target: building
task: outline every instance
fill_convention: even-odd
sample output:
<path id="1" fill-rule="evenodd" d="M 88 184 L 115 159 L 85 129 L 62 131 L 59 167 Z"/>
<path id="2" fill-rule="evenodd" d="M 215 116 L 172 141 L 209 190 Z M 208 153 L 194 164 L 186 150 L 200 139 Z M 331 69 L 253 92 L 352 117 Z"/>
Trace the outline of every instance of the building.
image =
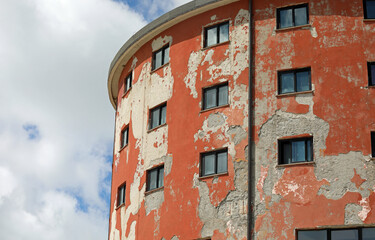
<path id="1" fill-rule="evenodd" d="M 127 41 L 115 57 L 109 70 L 108 87 L 110 100 L 116 111 L 116 119 L 109 232 L 109 240 L 130 239 L 144 240 L 237 239 L 326 239 L 337 240 L 355 239 L 362 240 L 375 239 L 375 0 L 196 0 L 173 10 L 150 23 Z"/>

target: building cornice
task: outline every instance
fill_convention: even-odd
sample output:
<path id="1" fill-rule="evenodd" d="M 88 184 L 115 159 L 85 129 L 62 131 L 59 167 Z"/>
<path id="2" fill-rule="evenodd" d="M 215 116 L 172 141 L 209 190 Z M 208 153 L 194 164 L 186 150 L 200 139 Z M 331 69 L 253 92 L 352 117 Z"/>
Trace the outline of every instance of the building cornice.
<path id="1" fill-rule="evenodd" d="M 112 105 L 116 110 L 116 101 L 118 93 L 118 82 L 124 65 L 126 65 L 129 60 L 141 47 L 153 38 L 165 30 L 187 19 L 210 10 L 235 2 L 240 0 L 194 0 L 170 11 L 148 24 L 131 37 L 120 49 L 112 61 L 110 66 L 108 78 L 108 93 Z"/>

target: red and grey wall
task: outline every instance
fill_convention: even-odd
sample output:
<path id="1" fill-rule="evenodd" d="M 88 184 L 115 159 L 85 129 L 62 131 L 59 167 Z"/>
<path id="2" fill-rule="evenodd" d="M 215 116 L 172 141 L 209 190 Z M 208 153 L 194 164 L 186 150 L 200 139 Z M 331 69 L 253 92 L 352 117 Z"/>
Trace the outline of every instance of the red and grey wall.
<path id="1" fill-rule="evenodd" d="M 375 137 L 371 141 L 371 133 L 375 131 L 375 90 L 372 83 L 371 69 L 375 60 L 375 22 L 372 18 L 371 6 L 366 7 L 367 1 L 317 1 L 254 0 L 249 14 L 249 0 L 209 0 L 191 2 L 170 12 L 146 26 L 125 43 L 111 64 L 108 82 L 109 99 L 116 110 L 116 119 L 109 232 L 109 239 L 173 239 L 246 239 L 249 228 L 254 239 L 310 239 L 305 237 L 323 235 L 332 238 L 336 233 L 357 234 L 361 238 L 375 232 L 375 163 L 373 154 Z M 252 142 L 250 165 L 248 157 L 248 140 Z M 248 208 L 248 186 L 252 192 L 250 202 L 252 207 Z M 252 133 L 249 138 L 249 108 Z M 250 55 L 249 35 L 252 42 Z"/>

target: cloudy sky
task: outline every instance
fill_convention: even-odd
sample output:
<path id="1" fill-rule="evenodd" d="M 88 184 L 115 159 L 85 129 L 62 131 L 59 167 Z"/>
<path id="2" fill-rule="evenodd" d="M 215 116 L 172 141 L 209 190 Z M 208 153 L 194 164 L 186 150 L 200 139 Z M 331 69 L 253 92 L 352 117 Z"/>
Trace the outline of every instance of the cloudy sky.
<path id="1" fill-rule="evenodd" d="M 185 3 L 190 0 L 0 0 L 0 208 L 0 240 L 55 240 L 80 239 L 87 240 L 106 239 L 108 231 L 109 199 L 114 123 L 114 110 L 110 104 L 107 93 L 107 76 L 110 63 L 117 51 L 128 38 L 143 26 L 165 12 Z"/>

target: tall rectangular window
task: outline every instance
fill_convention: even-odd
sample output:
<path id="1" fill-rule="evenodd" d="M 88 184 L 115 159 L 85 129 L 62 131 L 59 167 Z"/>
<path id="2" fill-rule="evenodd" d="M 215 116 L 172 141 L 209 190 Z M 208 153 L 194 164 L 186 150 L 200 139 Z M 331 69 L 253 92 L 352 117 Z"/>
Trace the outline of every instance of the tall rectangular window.
<path id="1" fill-rule="evenodd" d="M 201 176 L 206 176 L 215 174 L 226 173 L 228 170 L 228 166 L 227 168 L 228 163 L 227 152 L 227 148 L 226 149 L 216 151 L 204 153 L 201 154 L 201 165 L 200 163 L 201 168 L 200 172 Z"/>
<path id="2" fill-rule="evenodd" d="M 363 1 L 364 11 L 364 18 L 367 19 L 375 19 L 375 0 L 365 0 Z"/>
<path id="3" fill-rule="evenodd" d="M 228 83 L 224 83 L 226 84 L 221 84 L 211 87 L 203 89 L 203 109 L 207 109 L 225 105 L 229 104 L 228 103 Z"/>
<path id="4" fill-rule="evenodd" d="M 375 132 L 371 132 L 371 147 L 372 157 L 375 158 Z"/>
<path id="5" fill-rule="evenodd" d="M 155 189 L 160 188 L 164 186 L 164 165 L 154 168 L 147 171 L 147 178 L 146 191 L 150 191 Z"/>
<path id="6" fill-rule="evenodd" d="M 128 92 L 130 89 L 132 85 L 132 71 L 131 73 L 127 75 L 127 76 L 124 80 L 124 94 Z"/>
<path id="7" fill-rule="evenodd" d="M 279 29 L 305 25 L 309 23 L 309 19 L 308 4 L 300 4 L 302 5 L 290 6 L 286 7 L 277 9 L 277 28 Z"/>
<path id="8" fill-rule="evenodd" d="M 375 62 L 368 62 L 368 74 L 369 86 L 375 86 Z"/>
<path id="9" fill-rule="evenodd" d="M 311 69 L 309 68 L 302 68 L 304 69 L 299 69 L 284 71 L 279 71 L 278 74 L 278 93 L 281 94 L 309 91 L 311 90 Z"/>
<path id="10" fill-rule="evenodd" d="M 152 129 L 158 126 L 162 125 L 166 123 L 166 104 L 162 104 L 162 105 L 156 107 L 150 110 L 150 116 L 149 125 L 149 129 Z"/>
<path id="11" fill-rule="evenodd" d="M 214 45 L 228 41 L 229 41 L 229 22 L 224 22 L 204 29 L 204 47 L 208 47 Z"/>
<path id="12" fill-rule="evenodd" d="M 301 138 L 291 139 L 279 140 L 279 144 L 278 142 L 279 148 L 279 164 L 287 164 L 303 162 L 309 162 L 313 160 L 313 144 L 312 137 L 307 137 L 309 138 Z"/>
<path id="13" fill-rule="evenodd" d="M 375 240 L 375 227 L 359 227 L 357 228 L 335 229 L 330 229 L 308 230 L 297 230 L 297 240 Z"/>
<path id="14" fill-rule="evenodd" d="M 125 204 L 125 199 L 126 189 L 126 185 L 125 183 L 123 184 L 119 187 L 118 188 L 118 195 L 117 206 L 121 206 L 121 205 Z"/>
<path id="15" fill-rule="evenodd" d="M 129 128 L 127 127 L 123 129 L 122 129 L 120 138 L 121 140 L 121 148 L 124 148 L 128 143 Z"/>
<path id="16" fill-rule="evenodd" d="M 169 62 L 169 44 L 165 46 L 158 50 L 153 53 L 152 64 L 152 70 L 154 70 L 160 67 Z"/>

